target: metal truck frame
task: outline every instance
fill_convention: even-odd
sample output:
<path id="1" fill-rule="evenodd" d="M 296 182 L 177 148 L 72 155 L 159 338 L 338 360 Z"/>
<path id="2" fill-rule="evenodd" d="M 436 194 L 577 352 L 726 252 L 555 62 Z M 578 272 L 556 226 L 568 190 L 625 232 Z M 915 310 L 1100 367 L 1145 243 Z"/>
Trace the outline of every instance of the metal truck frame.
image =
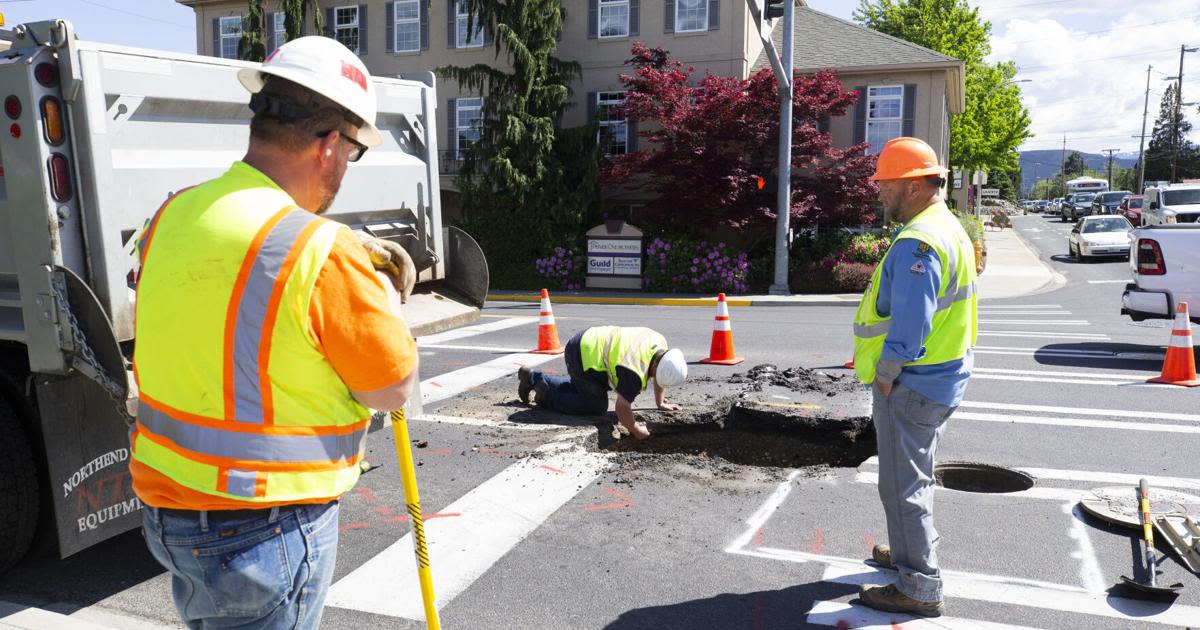
<path id="1" fill-rule="evenodd" d="M 248 94 L 236 79 L 236 72 L 252 63 L 78 41 L 69 21 L 55 20 L 20 25 L 0 35 L 11 47 L 0 52 L 0 90 L 7 129 L 0 136 L 0 214 L 8 227 L 0 238 L 0 541 L 0 573 L 23 557 L 37 532 L 52 533 L 63 557 L 141 525 L 140 502 L 130 489 L 128 435 L 136 393 L 128 367 L 134 344 L 135 244 L 150 215 L 176 191 L 220 175 L 247 150 L 249 123 Z M 348 169 L 337 200 L 326 215 L 364 233 L 401 242 L 418 266 L 418 284 L 404 311 L 414 335 L 428 334 L 477 319 L 488 285 L 486 261 L 474 240 L 459 230 L 441 225 L 436 133 L 430 130 L 437 101 L 431 72 L 394 79 L 376 78 L 379 128 L 385 141 Z"/>

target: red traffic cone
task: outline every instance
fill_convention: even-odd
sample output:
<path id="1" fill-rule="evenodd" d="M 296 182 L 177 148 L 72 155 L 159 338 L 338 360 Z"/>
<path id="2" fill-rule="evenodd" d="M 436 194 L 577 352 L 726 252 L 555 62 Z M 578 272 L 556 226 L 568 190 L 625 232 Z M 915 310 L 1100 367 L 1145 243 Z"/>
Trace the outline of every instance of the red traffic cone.
<path id="1" fill-rule="evenodd" d="M 733 365 L 743 362 L 744 358 L 735 356 L 734 345 L 730 320 L 725 294 L 720 292 L 717 299 L 717 312 L 715 317 L 709 356 L 699 361 L 703 364 Z"/>
<path id="2" fill-rule="evenodd" d="M 1186 302 L 1180 302 L 1177 307 L 1175 323 L 1160 377 L 1151 379 L 1147 382 L 1171 384 L 1191 387 L 1200 386 L 1200 382 L 1197 378 L 1191 333 L 1188 306 Z"/>
<path id="3" fill-rule="evenodd" d="M 539 317 L 538 338 L 538 346 L 530 353 L 543 354 L 561 354 L 566 350 L 560 343 L 547 289 L 543 288 L 541 292 L 541 301 Z"/>

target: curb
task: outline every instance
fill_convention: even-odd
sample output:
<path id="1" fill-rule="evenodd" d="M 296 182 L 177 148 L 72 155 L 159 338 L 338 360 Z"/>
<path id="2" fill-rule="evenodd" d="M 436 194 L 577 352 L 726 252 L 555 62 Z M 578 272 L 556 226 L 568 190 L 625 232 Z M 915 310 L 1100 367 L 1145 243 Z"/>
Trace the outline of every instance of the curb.
<path id="1" fill-rule="evenodd" d="M 1013 228 L 1013 234 L 1019 243 L 1051 276 L 1047 282 L 1038 287 L 1033 289 L 1024 295 L 1034 295 L 1051 292 L 1060 288 L 1068 284 L 1068 280 L 1048 263 L 1037 249 L 1027 242 L 1023 236 Z"/>
<path id="2" fill-rule="evenodd" d="M 553 303 L 604 305 L 680 306 L 685 307 L 705 307 L 714 308 L 717 303 L 716 298 L 673 298 L 561 295 L 552 296 Z M 731 307 L 807 305 L 812 306 L 841 305 L 857 305 L 861 296 L 855 295 L 843 298 L 833 296 L 802 296 L 783 296 L 767 299 L 727 297 L 726 304 Z M 529 303 L 539 303 L 540 296 L 532 294 L 489 294 L 485 297 L 487 301 Z"/>

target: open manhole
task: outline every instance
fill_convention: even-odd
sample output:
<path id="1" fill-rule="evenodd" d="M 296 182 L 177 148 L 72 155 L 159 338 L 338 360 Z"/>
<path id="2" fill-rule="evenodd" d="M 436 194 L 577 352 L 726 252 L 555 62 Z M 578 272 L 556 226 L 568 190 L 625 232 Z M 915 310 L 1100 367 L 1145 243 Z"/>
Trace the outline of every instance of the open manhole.
<path id="1" fill-rule="evenodd" d="M 684 412 L 643 416 L 652 434 L 648 440 L 638 441 L 628 437 L 603 443 L 600 447 L 610 451 L 684 457 L 698 456 L 718 458 L 739 465 L 797 468 L 815 466 L 856 467 L 877 452 L 874 429 L 870 417 L 870 394 L 851 377 L 798 368 L 779 370 L 769 364 L 730 377 L 724 382 L 709 381 L 704 397 L 691 399 L 703 404 L 688 404 L 692 400 L 684 400 Z M 714 399 L 712 393 L 717 390 L 726 395 Z"/>
<path id="2" fill-rule="evenodd" d="M 935 483 L 940 486 L 958 491 L 981 493 L 1004 493 L 1017 492 L 1033 488 L 1035 478 L 1025 473 L 1004 467 L 985 464 L 965 462 L 946 462 L 937 464 L 934 468 Z"/>

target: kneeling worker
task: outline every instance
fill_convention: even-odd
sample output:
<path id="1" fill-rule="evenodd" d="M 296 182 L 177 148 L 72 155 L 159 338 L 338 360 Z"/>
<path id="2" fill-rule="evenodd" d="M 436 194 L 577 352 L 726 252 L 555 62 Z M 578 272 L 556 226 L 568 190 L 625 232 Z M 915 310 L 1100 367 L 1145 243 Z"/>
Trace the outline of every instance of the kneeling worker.
<path id="1" fill-rule="evenodd" d="M 572 337 L 565 346 L 564 356 L 569 377 L 562 377 L 524 367 L 519 370 L 519 397 L 528 404 L 531 390 L 535 395 L 534 402 L 540 406 L 567 414 L 582 415 L 598 415 L 607 412 L 609 389 L 617 392 L 615 411 L 621 425 L 639 440 L 651 435 L 643 423 L 636 422 L 632 410 L 632 400 L 645 389 L 649 380 L 653 379 L 656 405 L 661 410 L 679 410 L 679 406 L 665 402 L 665 389 L 682 383 L 687 377 L 687 365 L 680 350 L 668 348 L 665 337 L 650 328 L 604 326 L 588 328 Z"/>

